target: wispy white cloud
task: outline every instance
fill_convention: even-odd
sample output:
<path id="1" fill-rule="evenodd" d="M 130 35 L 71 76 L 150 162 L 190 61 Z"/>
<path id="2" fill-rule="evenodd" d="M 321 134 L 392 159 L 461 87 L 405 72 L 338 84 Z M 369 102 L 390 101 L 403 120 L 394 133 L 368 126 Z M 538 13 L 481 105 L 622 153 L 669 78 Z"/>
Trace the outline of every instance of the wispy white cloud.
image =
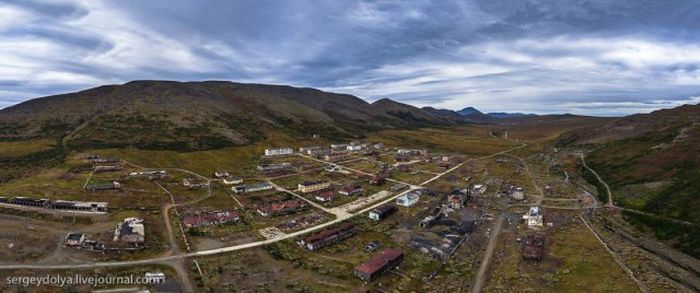
<path id="1" fill-rule="evenodd" d="M 437 106 L 455 109 L 464 106 L 466 101 L 487 111 L 524 111 L 538 113 L 567 112 L 614 115 L 677 105 L 679 96 L 685 97 L 700 90 L 699 71 L 696 66 L 700 65 L 700 47 L 696 44 L 684 44 L 629 38 L 604 39 L 559 37 L 478 43 L 461 47 L 450 53 L 449 58 L 396 65 L 387 65 L 365 73 L 368 78 L 355 80 L 352 84 L 328 89 L 378 97 L 396 97 L 424 106 Z M 697 69 L 671 69 L 679 66 L 689 66 Z M 592 106 L 586 107 L 576 106 L 584 103 Z M 623 107 L 623 105 L 638 105 L 635 107 Z"/>

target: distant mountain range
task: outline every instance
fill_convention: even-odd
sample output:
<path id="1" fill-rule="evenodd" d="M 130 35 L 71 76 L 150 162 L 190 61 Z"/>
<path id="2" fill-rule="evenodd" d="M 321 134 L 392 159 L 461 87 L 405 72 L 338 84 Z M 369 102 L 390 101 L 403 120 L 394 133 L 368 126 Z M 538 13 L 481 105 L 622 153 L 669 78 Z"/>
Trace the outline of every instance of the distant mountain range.
<path id="1" fill-rule="evenodd" d="M 346 138 L 359 137 L 370 131 L 385 129 L 436 126 L 449 126 L 468 123 L 489 123 L 493 118 L 487 115 L 464 116 L 454 111 L 427 107 L 419 108 L 387 99 L 382 99 L 369 103 L 355 96 L 325 92 L 315 89 L 276 85 L 246 84 L 222 81 L 188 82 L 162 81 L 135 81 L 120 85 L 107 85 L 78 92 L 38 98 L 0 110 L 0 140 L 19 140 L 35 138 L 61 138 L 68 147 L 83 148 L 135 146 L 140 148 L 190 150 L 249 144 L 259 141 L 276 132 L 299 138 L 311 137 L 316 133 L 328 138 Z"/>
<path id="2" fill-rule="evenodd" d="M 455 112 L 465 117 L 469 117 L 473 119 L 481 119 L 485 121 L 493 121 L 489 118 L 503 119 L 510 118 L 531 117 L 535 117 L 539 115 L 533 114 L 514 113 L 498 112 L 494 112 L 484 113 L 473 107 L 467 107 Z"/>

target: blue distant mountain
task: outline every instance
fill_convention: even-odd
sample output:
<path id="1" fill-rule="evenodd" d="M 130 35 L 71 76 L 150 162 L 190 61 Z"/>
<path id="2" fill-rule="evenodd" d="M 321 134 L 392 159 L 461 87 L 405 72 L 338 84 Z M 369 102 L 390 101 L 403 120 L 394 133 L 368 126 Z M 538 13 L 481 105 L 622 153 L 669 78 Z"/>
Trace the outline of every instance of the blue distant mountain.
<path id="1" fill-rule="evenodd" d="M 460 110 L 456 112 L 463 116 L 484 115 L 485 114 L 475 108 L 471 107 L 467 107 Z"/>
<path id="2" fill-rule="evenodd" d="M 476 118 L 481 118 L 482 120 L 491 118 L 500 119 L 510 118 L 527 117 L 531 117 L 538 116 L 535 114 L 516 113 L 496 112 L 484 113 L 473 107 L 467 107 L 455 112 L 465 117 Z"/>
<path id="3" fill-rule="evenodd" d="M 526 117 L 531 117 L 538 116 L 535 114 L 515 113 L 497 112 L 491 112 L 486 114 L 490 116 L 498 119 L 507 118 Z"/>

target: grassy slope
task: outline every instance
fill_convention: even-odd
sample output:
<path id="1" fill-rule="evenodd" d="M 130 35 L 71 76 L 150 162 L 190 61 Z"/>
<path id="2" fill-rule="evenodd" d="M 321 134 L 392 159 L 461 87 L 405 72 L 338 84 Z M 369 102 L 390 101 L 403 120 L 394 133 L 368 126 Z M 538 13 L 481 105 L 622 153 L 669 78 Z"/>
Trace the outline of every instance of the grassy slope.
<path id="1" fill-rule="evenodd" d="M 462 127 L 450 129 L 434 129 L 434 128 L 415 130 L 391 130 L 381 131 L 371 134 L 368 138 L 373 141 L 382 142 L 389 146 L 394 146 L 422 148 L 425 147 L 434 152 L 455 152 L 477 156 L 491 154 L 517 145 L 516 144 L 490 138 L 486 132 L 479 128 L 473 127 Z"/>
<path id="2" fill-rule="evenodd" d="M 65 137 L 66 144 L 73 149 L 113 148 L 136 147 L 142 149 L 188 151 L 215 149 L 231 146 L 249 145 L 264 140 L 268 131 L 283 131 L 295 137 L 311 137 L 316 134 L 329 138 L 350 139 L 380 129 L 454 125 L 463 122 L 458 115 L 448 111 L 434 113 L 389 100 L 384 103 L 372 104 L 351 95 L 328 93 L 313 89 L 286 86 L 216 82 L 135 81 L 121 85 L 105 86 L 78 92 L 35 99 L 0 110 L 0 141 L 7 141 Z"/>
<path id="3" fill-rule="evenodd" d="M 700 182 L 697 178 L 700 172 L 700 160 L 697 156 L 698 146 L 698 139 L 693 139 L 682 143 L 672 144 L 673 139 L 679 130 L 662 133 L 656 132 L 633 138 L 606 144 L 596 149 L 589 159 L 591 167 L 595 169 L 607 182 L 614 192 L 628 185 L 665 180 L 670 180 L 669 184 L 662 185 L 645 198 L 642 208 L 646 211 L 693 222 L 700 222 L 700 198 L 696 196 L 700 189 Z M 628 201 L 618 198 L 614 198 L 621 205 L 628 205 Z M 670 146 L 665 149 L 653 148 L 665 143 Z M 699 135 L 700 131 L 694 131 Z"/>
<path id="4" fill-rule="evenodd" d="M 637 137 L 617 141 L 598 146 L 589 159 L 589 165 L 597 171 L 607 182 L 612 190 L 615 202 L 619 205 L 667 217 L 679 219 L 696 223 L 700 222 L 700 175 L 700 159 L 697 155 L 700 131 L 696 129 L 691 132 L 688 140 L 678 143 L 672 143 L 682 126 L 662 132 L 653 132 Z M 668 240 L 678 249 L 696 257 L 700 257 L 700 231 L 659 219 L 626 213 L 626 219 L 639 228 L 653 232 L 659 239 Z M 650 182 L 665 182 L 653 186 L 653 188 L 637 188 L 641 186 L 650 185 Z M 665 144 L 667 148 L 653 148 Z"/>

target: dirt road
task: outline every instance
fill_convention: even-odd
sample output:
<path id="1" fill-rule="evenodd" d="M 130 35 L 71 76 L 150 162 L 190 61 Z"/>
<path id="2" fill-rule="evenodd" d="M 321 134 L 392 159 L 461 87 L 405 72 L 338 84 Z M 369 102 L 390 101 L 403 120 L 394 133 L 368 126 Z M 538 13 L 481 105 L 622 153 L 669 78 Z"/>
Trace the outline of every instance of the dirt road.
<path id="1" fill-rule="evenodd" d="M 487 275 L 486 273 L 491 259 L 496 246 L 498 237 L 504 221 L 506 217 L 506 210 L 504 209 L 495 224 L 491 232 L 489 242 L 487 248 L 485 252 L 478 272 L 473 286 L 470 292 L 475 293 L 481 292 L 486 283 L 487 279 Z"/>

